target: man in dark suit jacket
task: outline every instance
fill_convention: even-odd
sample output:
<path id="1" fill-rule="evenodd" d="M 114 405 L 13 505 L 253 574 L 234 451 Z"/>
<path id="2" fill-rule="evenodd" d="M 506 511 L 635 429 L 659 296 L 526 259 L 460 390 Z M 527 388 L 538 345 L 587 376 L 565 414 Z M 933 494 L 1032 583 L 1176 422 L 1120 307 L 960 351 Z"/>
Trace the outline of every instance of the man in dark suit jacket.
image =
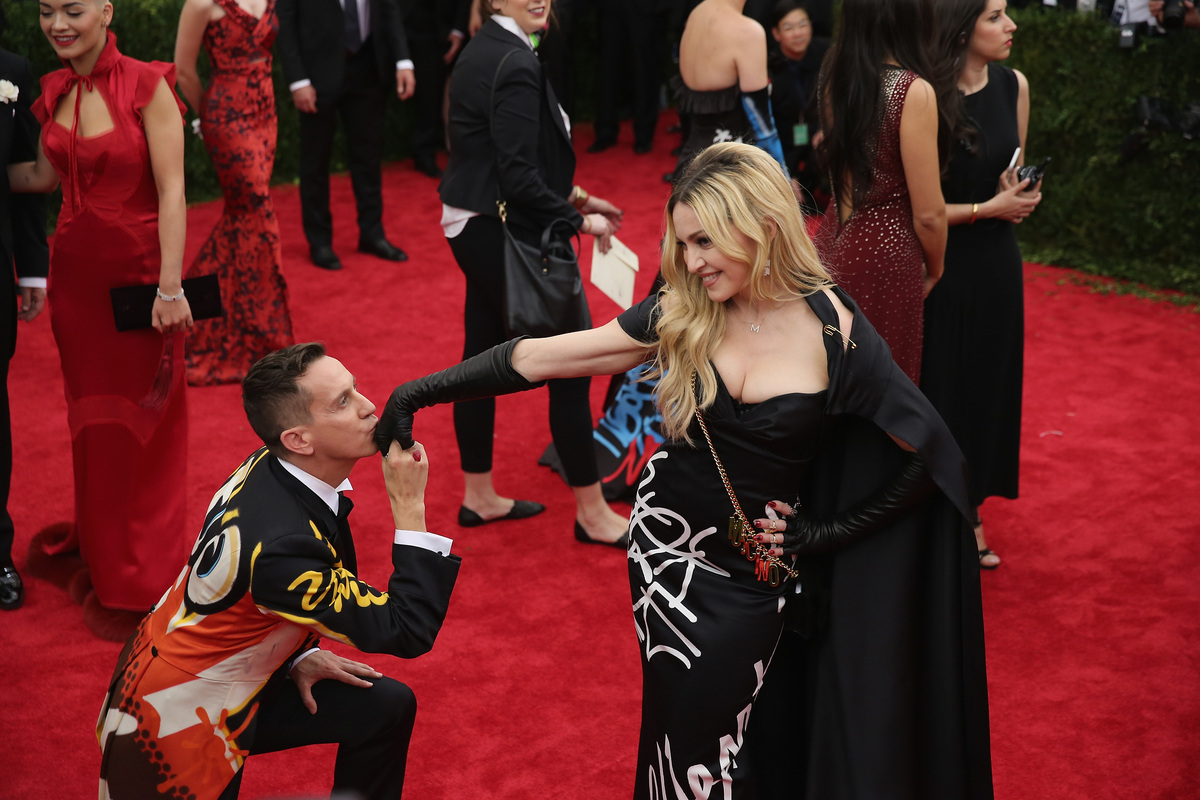
<path id="1" fill-rule="evenodd" d="M 398 0 L 279 0 L 277 6 L 280 28 L 277 40 L 282 68 L 300 116 L 300 188 L 303 225 L 314 265 L 329 270 L 341 270 L 341 263 L 332 248 L 332 220 L 329 203 L 329 171 L 336 120 L 340 113 L 346 137 L 351 179 L 356 201 L 360 251 L 393 261 L 406 261 L 407 255 L 387 240 L 382 221 L 381 166 L 384 104 L 393 82 L 400 100 L 412 97 L 416 83 Z"/>
<path id="2" fill-rule="evenodd" d="M 419 442 L 406 451 L 392 444 L 382 465 L 393 518 L 392 573 L 385 591 L 357 579 L 355 547 L 349 526 L 348 476 L 357 461 L 379 452 L 373 438 L 377 422 L 374 404 L 357 391 L 354 376 L 319 344 L 308 342 L 273 352 L 256 363 L 243 381 L 243 404 L 251 426 L 266 445 L 243 462 L 214 496 L 195 546 L 178 579 L 141 623 L 121 653 L 97 726 L 102 755 L 100 798 L 186 796 L 201 800 L 236 798 L 246 757 L 316 743 L 339 743 L 333 783 L 334 794 L 372 800 L 400 798 L 416 705 L 411 689 L 364 664 L 315 648 L 320 635 L 364 651 L 414 658 L 430 650 L 442 625 L 461 560 L 450 553 L 451 541 L 426 531 L 424 498 L 429 462 Z"/>
<path id="3" fill-rule="evenodd" d="M 0 258 L 8 275 L 0 279 L 0 610 L 15 610 L 23 604 L 24 587 L 11 556 L 14 533 L 13 521 L 7 510 L 12 468 L 12 447 L 7 380 L 9 362 L 15 351 L 18 318 L 29 322 L 37 317 L 44 305 L 48 270 L 48 250 L 45 232 L 45 205 L 42 195 L 11 194 L 6 170 L 0 177 Z M 0 153 L 4 164 L 36 160 L 39 126 L 30 109 L 34 88 L 30 63 L 24 58 L 0 48 Z M 4 28 L 3 12 L 0 8 L 0 32 Z"/>

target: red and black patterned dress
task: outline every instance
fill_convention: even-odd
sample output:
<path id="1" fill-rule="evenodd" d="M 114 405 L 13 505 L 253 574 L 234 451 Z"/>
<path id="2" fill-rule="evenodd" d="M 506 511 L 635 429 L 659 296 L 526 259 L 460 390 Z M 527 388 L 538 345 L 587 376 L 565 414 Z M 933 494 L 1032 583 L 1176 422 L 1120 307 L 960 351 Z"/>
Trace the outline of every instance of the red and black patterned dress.
<path id="1" fill-rule="evenodd" d="M 211 82 L 205 92 L 200 113 L 204 141 L 217 171 L 225 202 L 223 214 L 190 268 L 189 275 L 218 274 L 226 317 L 196 322 L 187 346 L 187 378 L 192 385 L 238 382 L 257 359 L 276 349 L 294 343 L 285 282 L 280 271 L 281 254 L 278 225 L 268 187 L 276 146 L 276 116 L 271 75 L 271 49 L 278 27 L 274 0 L 269 0 L 261 19 L 253 17 L 233 0 L 214 0 L 227 14 L 207 26 L 203 41 L 211 65 Z"/>
<path id="2" fill-rule="evenodd" d="M 912 209 L 900 152 L 900 119 L 905 100 L 916 74 L 898 67 L 885 65 L 881 79 L 879 132 L 875 147 L 872 184 L 863 198 L 855 198 L 853 213 L 844 223 L 840 222 L 836 195 L 813 241 L 826 267 L 830 270 L 836 282 L 853 298 L 889 346 L 894 359 L 913 382 L 919 384 L 923 335 L 924 255 L 912 221 Z"/>

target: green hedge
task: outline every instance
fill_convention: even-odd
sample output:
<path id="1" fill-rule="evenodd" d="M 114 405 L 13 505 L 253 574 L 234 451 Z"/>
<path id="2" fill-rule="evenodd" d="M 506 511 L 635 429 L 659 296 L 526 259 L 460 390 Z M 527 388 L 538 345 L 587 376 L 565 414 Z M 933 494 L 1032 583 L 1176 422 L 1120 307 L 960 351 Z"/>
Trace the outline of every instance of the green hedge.
<path id="1" fill-rule="evenodd" d="M 1032 103 L 1027 164 L 1053 155 L 1045 184 L 1045 198 L 1037 212 L 1018 228 L 1025 258 L 1200 295 L 1200 169 L 1200 140 L 1188 142 L 1175 132 L 1150 133 L 1143 150 L 1123 164 L 1118 150 L 1136 126 L 1134 107 L 1139 94 L 1162 96 L 1180 108 L 1191 101 L 1200 102 L 1200 31 L 1180 31 L 1169 37 L 1143 40 L 1134 50 L 1117 48 L 1117 31 L 1095 16 L 1030 9 L 1011 12 L 1020 27 L 1010 65 L 1023 71 L 1030 80 Z M 171 60 L 181 0 L 116 0 L 114 26 L 124 53 L 143 59 Z M 29 56 L 41 73 L 59 66 L 37 23 L 38 5 L 32 0 L 5 0 L 9 26 L 2 44 L 9 49 Z M 298 164 L 298 120 L 277 63 L 275 78 L 279 116 L 279 135 L 274 182 L 293 182 Z M 189 200 L 194 202 L 220 195 L 211 164 L 200 140 L 188 136 L 186 169 Z M 577 85 L 581 119 L 589 118 L 593 79 L 582 66 L 595 63 L 593 31 L 580 19 Z M 408 105 L 389 101 L 385 143 L 387 158 L 405 158 L 410 127 Z"/>
<path id="2" fill-rule="evenodd" d="M 1160 96 L 1182 109 L 1189 102 L 1200 103 L 1200 31 L 1183 30 L 1166 37 L 1145 39 L 1132 50 L 1117 47 L 1117 30 L 1096 17 L 1072 13 L 1050 13 L 1034 10 L 1011 12 L 1019 27 L 1009 65 L 1024 72 L 1031 86 L 1031 112 L 1026 163 L 1036 163 L 1049 154 L 1053 158 L 1044 183 L 1044 199 L 1036 212 L 1017 229 L 1025 258 L 1196 294 L 1200 289 L 1200 140 L 1187 141 L 1177 132 L 1149 133 L 1144 148 L 1129 161 L 1121 162 L 1120 146 L 1137 127 L 1135 104 L 1139 95 Z"/>

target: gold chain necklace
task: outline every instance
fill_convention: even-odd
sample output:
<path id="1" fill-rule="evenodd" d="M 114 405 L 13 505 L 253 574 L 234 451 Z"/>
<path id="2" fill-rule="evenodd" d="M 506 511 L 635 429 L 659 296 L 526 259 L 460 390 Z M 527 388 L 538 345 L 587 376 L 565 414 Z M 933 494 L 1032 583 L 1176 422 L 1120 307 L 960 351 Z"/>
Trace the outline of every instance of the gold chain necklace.
<path id="1" fill-rule="evenodd" d="M 777 556 L 770 555 L 765 544 L 752 540 L 753 530 L 738 501 L 726 472 L 717 453 L 703 415 L 697 405 L 695 413 L 722 481 L 735 512 L 729 519 L 728 536 L 731 545 L 738 549 L 748 560 L 756 562 L 755 575 L 757 580 L 766 582 L 773 587 L 779 586 L 782 581 L 781 572 L 794 579 L 798 577 L 798 572 L 786 564 Z M 695 396 L 696 375 L 694 372 L 691 381 L 692 392 Z"/>

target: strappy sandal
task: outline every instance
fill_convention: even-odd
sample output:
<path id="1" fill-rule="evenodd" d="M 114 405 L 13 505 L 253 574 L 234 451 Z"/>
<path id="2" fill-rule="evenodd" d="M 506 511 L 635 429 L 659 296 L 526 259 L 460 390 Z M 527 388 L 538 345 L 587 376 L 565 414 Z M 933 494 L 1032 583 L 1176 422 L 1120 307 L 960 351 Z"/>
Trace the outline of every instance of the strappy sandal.
<path id="1" fill-rule="evenodd" d="M 998 555 L 988 548 L 978 550 L 979 565 L 981 569 L 993 570 L 997 568 L 1000 563 Z M 984 564 L 983 559 L 989 556 L 992 556 L 998 559 L 996 563 L 992 564 Z"/>

